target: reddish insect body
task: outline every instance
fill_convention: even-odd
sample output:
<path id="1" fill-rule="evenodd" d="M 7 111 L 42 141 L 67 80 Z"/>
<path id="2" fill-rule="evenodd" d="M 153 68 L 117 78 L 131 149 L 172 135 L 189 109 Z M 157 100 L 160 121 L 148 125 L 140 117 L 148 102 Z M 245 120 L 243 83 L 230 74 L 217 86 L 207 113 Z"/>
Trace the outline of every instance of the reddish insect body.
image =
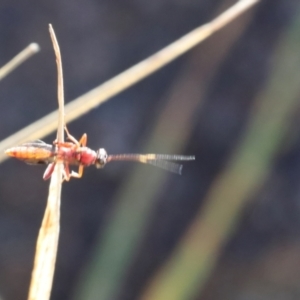
<path id="1" fill-rule="evenodd" d="M 71 177 L 79 178 L 82 177 L 84 167 L 94 165 L 98 168 L 103 168 L 105 164 L 111 161 L 134 161 L 151 164 L 181 175 L 182 166 L 171 161 L 178 161 L 179 160 L 184 161 L 195 160 L 194 156 L 173 155 L 155 154 L 130 154 L 108 155 L 104 148 L 100 148 L 97 152 L 87 147 L 86 148 L 87 136 L 85 133 L 78 142 L 66 129 L 67 137 L 71 142 L 60 143 L 55 141 L 52 145 L 47 144 L 40 140 L 23 144 L 6 150 L 6 154 L 21 160 L 29 164 L 49 164 L 43 176 L 44 180 L 49 179 L 57 162 L 63 162 L 64 166 L 64 180 L 69 181 Z M 79 165 L 78 172 L 70 171 L 69 169 L 69 165 Z"/>
<path id="2" fill-rule="evenodd" d="M 54 150 L 54 146 L 49 145 L 40 140 L 36 141 L 22 144 L 22 145 L 10 148 L 5 153 L 12 157 L 14 157 L 24 161 L 30 164 L 42 164 L 49 163 L 55 155 Z"/>

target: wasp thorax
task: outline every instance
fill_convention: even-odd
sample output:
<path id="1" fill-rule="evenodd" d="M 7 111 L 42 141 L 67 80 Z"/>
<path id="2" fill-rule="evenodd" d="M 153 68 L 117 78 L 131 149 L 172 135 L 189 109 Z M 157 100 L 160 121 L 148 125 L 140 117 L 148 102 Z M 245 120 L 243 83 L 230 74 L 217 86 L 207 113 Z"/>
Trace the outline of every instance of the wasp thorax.
<path id="1" fill-rule="evenodd" d="M 107 156 L 108 158 L 106 150 L 104 148 L 100 148 L 97 152 L 97 157 L 95 163 L 96 167 L 99 168 L 103 168 L 104 166 L 107 162 Z"/>

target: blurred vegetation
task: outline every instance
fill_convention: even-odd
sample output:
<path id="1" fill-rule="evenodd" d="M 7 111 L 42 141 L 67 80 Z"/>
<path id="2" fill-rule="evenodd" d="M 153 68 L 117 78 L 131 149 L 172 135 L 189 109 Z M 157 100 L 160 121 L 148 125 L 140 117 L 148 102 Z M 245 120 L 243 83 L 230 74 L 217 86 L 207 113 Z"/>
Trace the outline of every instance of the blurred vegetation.
<path id="1" fill-rule="evenodd" d="M 74 181 L 64 186 L 62 209 L 62 232 L 52 299 L 129 299 L 207 299 L 298 299 L 300 292 L 298 285 L 300 277 L 299 243 L 300 231 L 299 187 L 300 173 L 299 102 L 300 72 L 300 19 L 299 4 L 291 0 L 265 0 L 256 8 L 211 38 L 192 52 L 72 125 L 69 130 L 77 137 L 84 131 L 89 132 L 89 144 L 93 149 L 102 145 L 110 152 L 152 152 L 194 154 L 197 161 L 185 164 L 182 177 L 177 177 L 151 167 L 125 164 L 107 166 L 102 172 L 87 169 L 81 181 Z M 76 95 L 91 88 L 102 78 L 121 71 L 211 18 L 222 7 L 231 5 L 233 1 L 192 1 L 183 3 L 172 1 L 151 2 L 135 1 L 129 6 L 118 2 L 97 4 L 93 1 L 71 3 L 72 15 L 80 15 L 84 21 L 73 30 L 74 23 L 63 16 L 67 14 L 58 2 L 52 7 L 59 7 L 51 16 L 61 15 L 54 23 L 57 32 L 61 29 L 61 47 L 65 64 L 67 94 Z M 38 202 L 46 189 L 41 182 L 41 171 L 10 161 L 1 165 L 0 191 L 3 199 L 0 209 L 0 241 L 0 290 L 6 299 L 19 299 L 29 284 L 24 278 L 29 278 L 36 235 L 45 203 Z M 19 95 L 30 98 L 21 82 L 27 83 L 33 80 L 23 75 L 18 81 L 3 81 L 2 93 L 9 93 L 18 110 L 14 111 L 4 105 L 3 110 L 16 114 L 13 121 L 3 115 L 3 123 L 12 130 L 26 123 Z M 50 101 L 46 98 L 34 111 L 36 99 L 28 110 L 28 121 L 45 109 Z M 32 69 L 38 84 L 41 76 L 38 69 Z M 1 133 L 6 136 L 10 130 L 4 128 Z M 13 93 L 12 83 L 20 89 Z M 85 49 L 86 56 L 78 59 Z M 78 72 L 73 71 L 77 61 Z M 95 13 L 101 11 L 102 19 Z M 78 45 L 79 38 L 86 38 Z"/>

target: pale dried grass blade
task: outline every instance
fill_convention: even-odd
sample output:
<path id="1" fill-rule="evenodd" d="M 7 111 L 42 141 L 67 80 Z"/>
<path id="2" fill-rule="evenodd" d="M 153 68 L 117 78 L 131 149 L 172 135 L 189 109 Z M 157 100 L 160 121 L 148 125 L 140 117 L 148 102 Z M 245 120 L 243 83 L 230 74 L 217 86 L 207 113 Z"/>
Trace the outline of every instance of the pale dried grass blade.
<path id="1" fill-rule="evenodd" d="M 62 172 L 62 166 L 58 165 L 51 178 L 46 210 L 44 215 L 37 242 L 34 264 L 30 286 L 28 300 L 49 300 L 51 292 L 56 259 L 57 250 L 59 233 L 60 205 L 60 200 L 59 202 L 61 191 L 61 177 L 59 173 Z"/>
<path id="2" fill-rule="evenodd" d="M 28 300 L 48 300 L 50 297 L 52 286 L 56 260 L 60 226 L 60 210 L 61 196 L 62 180 L 63 164 L 58 162 L 51 177 L 47 206 L 39 233 L 37 244 L 31 281 L 29 292 Z M 64 142 L 64 104 L 63 81 L 63 76 L 61 58 L 60 52 L 53 28 L 49 24 L 49 29 L 55 53 L 58 73 L 58 92 L 59 114 L 57 137 L 59 142 Z"/>
<path id="3" fill-rule="evenodd" d="M 58 100 L 59 114 L 57 132 L 57 138 L 58 142 L 63 142 L 64 140 L 64 127 L 65 123 L 64 116 L 65 115 L 64 110 L 64 90 L 63 75 L 62 62 L 60 50 L 59 45 L 56 38 L 55 33 L 51 24 L 49 24 L 49 29 L 55 53 L 57 66 L 58 78 Z"/>
<path id="4" fill-rule="evenodd" d="M 25 61 L 38 52 L 39 52 L 40 48 L 38 44 L 36 43 L 32 43 L 29 45 L 6 64 L 2 67 L 0 69 L 0 80 L 1 80 L 16 68 Z"/>

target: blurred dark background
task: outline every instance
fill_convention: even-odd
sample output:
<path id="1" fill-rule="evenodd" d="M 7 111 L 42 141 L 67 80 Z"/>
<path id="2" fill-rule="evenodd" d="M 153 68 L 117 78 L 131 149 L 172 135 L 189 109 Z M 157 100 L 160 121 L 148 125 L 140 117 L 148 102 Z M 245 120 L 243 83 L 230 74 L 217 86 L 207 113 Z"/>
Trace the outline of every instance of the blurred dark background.
<path id="1" fill-rule="evenodd" d="M 258 135 L 275 122 L 281 121 L 272 137 L 254 145 L 249 165 L 246 161 L 237 178 L 246 181 L 255 167 L 256 149 L 264 143 L 271 149 L 258 168 L 262 168 L 252 188 L 237 197 L 241 206 L 230 215 L 234 221 L 221 235 L 213 249 L 214 259 L 208 261 L 201 278 L 182 271 L 182 280 L 194 280 L 190 292 L 175 299 L 222 299 L 255 300 L 300 299 L 300 125 L 297 83 L 300 63 L 300 47 L 286 56 L 280 45 L 288 52 L 292 36 L 300 35 L 300 2 L 296 0 L 263 0 L 256 7 L 191 51 L 154 74 L 68 125 L 71 133 L 78 139 L 85 131 L 88 135 L 88 144 L 93 150 L 103 146 L 109 153 L 170 152 L 196 156 L 196 161 L 185 163 L 182 176 L 177 176 L 149 166 L 138 166 L 133 163 L 117 163 L 106 166 L 104 170 L 86 169 L 82 180 L 75 179 L 63 186 L 61 214 L 61 234 L 52 296 L 52 300 L 80 299 L 127 300 L 142 299 L 159 272 L 170 259 L 184 243 L 186 235 L 202 217 L 208 204 L 214 198 L 211 191 L 226 175 L 250 135 L 249 129 L 261 110 L 265 112 L 265 121 L 259 123 Z M 0 4 L 0 66 L 4 64 L 31 42 L 38 42 L 42 51 L 0 82 L 0 138 L 4 139 L 18 130 L 57 108 L 56 67 L 52 46 L 48 32 L 48 22 L 53 24 L 60 46 L 63 60 L 66 102 L 70 101 L 137 63 L 209 20 L 236 2 L 227 0 L 136 0 L 126 1 L 118 0 L 28 1 L 2 0 Z M 45 208 L 49 183 L 42 180 L 44 167 L 31 167 L 21 162 L 10 159 L 0 165 L 0 300 L 26 299 L 33 261 L 36 239 Z M 214 208 L 226 219 L 227 209 L 234 208 L 233 198 L 223 198 L 223 208 Z M 227 191 L 238 191 L 241 185 L 233 180 Z M 207 240 L 199 235 L 198 243 L 205 248 Z M 43 139 L 51 144 L 55 137 L 54 133 Z M 278 96 L 278 102 L 263 104 L 266 98 L 273 100 Z M 271 80 L 279 72 L 280 85 Z M 286 106 L 282 115 L 275 110 Z M 284 66 L 285 73 L 280 73 L 280 66 Z M 267 93 L 277 88 L 281 92 Z M 173 296 L 166 296 L 165 300 L 173 300 Z M 296 59 L 290 65 L 289 57 Z"/>

